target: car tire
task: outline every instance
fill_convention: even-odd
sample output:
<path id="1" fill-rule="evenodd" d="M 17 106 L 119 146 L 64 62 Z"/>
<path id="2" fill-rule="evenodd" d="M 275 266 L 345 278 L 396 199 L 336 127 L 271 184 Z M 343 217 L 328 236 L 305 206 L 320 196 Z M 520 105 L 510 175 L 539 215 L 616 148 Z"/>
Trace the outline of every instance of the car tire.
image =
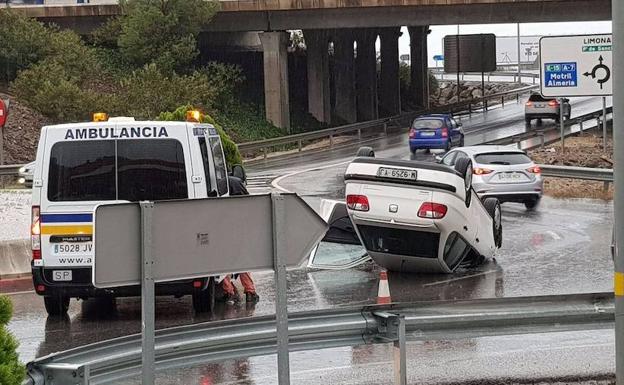
<path id="1" fill-rule="evenodd" d="M 374 149 L 373 151 L 372 147 L 366 146 L 362 146 L 364 147 L 360 147 L 356 153 L 356 157 L 373 157 L 375 156 Z"/>
<path id="2" fill-rule="evenodd" d="M 459 147 L 464 147 L 465 143 L 465 137 L 463 133 L 460 138 Z"/>
<path id="3" fill-rule="evenodd" d="M 560 119 L 561 118 L 557 117 L 554 119 L 556 124 L 559 124 L 560 123 Z"/>
<path id="4" fill-rule="evenodd" d="M 208 283 L 206 290 L 196 290 L 192 295 L 192 299 L 193 307 L 196 313 L 213 312 L 215 307 L 215 293 L 216 283 L 213 277 L 210 277 Z"/>
<path id="5" fill-rule="evenodd" d="M 45 308 L 49 316 L 61 316 L 66 314 L 68 310 L 70 299 L 69 297 L 61 296 L 44 296 L 44 302 Z"/>
<path id="6" fill-rule="evenodd" d="M 493 222 L 493 236 L 496 247 L 499 248 L 502 246 L 502 216 L 500 202 L 495 198 L 487 198 L 482 202 L 486 210 L 491 217 Z"/>
<path id="7" fill-rule="evenodd" d="M 527 210 L 533 210 L 539 205 L 540 199 L 538 198 L 534 199 L 531 199 L 524 202 L 524 204 Z"/>
<path id="8" fill-rule="evenodd" d="M 531 118 L 525 118 L 525 123 L 528 125 L 530 125 L 532 120 Z"/>
<path id="9" fill-rule="evenodd" d="M 451 140 L 449 139 L 448 138 L 446 144 L 445 148 L 445 152 L 449 152 L 451 150 L 452 146 Z"/>
<path id="10" fill-rule="evenodd" d="M 471 160 L 467 158 L 462 158 L 456 161 L 454 168 L 461 175 L 464 180 L 465 197 L 465 201 L 466 207 L 470 206 L 472 191 L 472 185 L 473 168 Z"/>

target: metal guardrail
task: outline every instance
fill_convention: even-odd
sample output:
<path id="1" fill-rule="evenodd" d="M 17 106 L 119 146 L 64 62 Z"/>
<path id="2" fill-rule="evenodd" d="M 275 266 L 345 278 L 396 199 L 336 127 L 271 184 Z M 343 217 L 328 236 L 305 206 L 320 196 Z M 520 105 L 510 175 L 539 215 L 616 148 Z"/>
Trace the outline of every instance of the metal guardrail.
<path id="1" fill-rule="evenodd" d="M 486 81 L 490 82 L 492 76 L 501 77 L 513 77 L 513 82 L 517 82 L 518 73 L 510 71 L 495 71 L 486 73 L 483 76 Z M 458 74 L 454 73 L 447 73 L 442 69 L 429 68 L 430 72 L 434 75 L 439 75 L 441 80 L 456 80 Z M 530 73 L 520 72 L 520 78 L 531 78 L 534 85 L 540 76 L 539 73 Z M 481 77 L 482 73 L 464 72 L 460 73 L 460 80 L 463 81 L 465 80 L 465 76 L 474 76 Z"/>
<path id="2" fill-rule="evenodd" d="M 470 338 L 486 336 L 612 328 L 614 324 L 614 293 L 585 294 L 483 299 L 478 300 L 425 302 L 384 306 L 371 306 L 334 310 L 321 310 L 289 314 L 289 349 L 293 351 L 310 350 L 332 347 L 394 342 L 400 353 L 393 356 L 399 371 L 405 371 L 405 341 Z M 156 333 L 156 370 L 175 369 L 242 357 L 271 354 L 276 353 L 276 324 L 273 315 L 197 324 L 161 330 Z M 141 335 L 132 335 L 79 347 L 37 359 L 27 365 L 29 378 L 22 385 L 78 385 L 115 383 L 140 373 L 141 363 Z"/>
<path id="3" fill-rule="evenodd" d="M 586 167 L 576 167 L 552 165 L 539 165 L 542 176 L 549 177 L 565 178 L 586 180 L 610 182 L 611 184 L 614 180 L 613 169 L 590 168 Z"/>
<path id="4" fill-rule="evenodd" d="M 18 173 L 19 169 L 24 165 L 0 165 L 0 176 L 14 176 L 18 175 Z"/>
<path id="5" fill-rule="evenodd" d="M 335 136 L 357 132 L 359 140 L 361 139 L 362 131 L 374 128 L 383 130 L 384 135 L 387 135 L 389 125 L 405 125 L 418 115 L 429 113 L 438 113 L 445 112 L 456 113 L 466 111 L 472 112 L 473 106 L 480 105 L 487 109 L 488 101 L 500 101 L 504 104 L 505 99 L 511 96 L 519 97 L 519 95 L 535 90 L 538 86 L 527 86 L 512 90 L 493 94 L 480 98 L 475 98 L 448 105 L 406 113 L 392 117 L 331 128 L 270 139 L 261 140 L 238 144 L 239 149 L 243 155 L 251 153 L 262 149 L 265 159 L 270 148 L 294 143 L 298 143 L 298 150 L 302 152 L 303 142 L 325 138 L 329 138 L 329 147 L 333 147 L 333 140 Z"/>

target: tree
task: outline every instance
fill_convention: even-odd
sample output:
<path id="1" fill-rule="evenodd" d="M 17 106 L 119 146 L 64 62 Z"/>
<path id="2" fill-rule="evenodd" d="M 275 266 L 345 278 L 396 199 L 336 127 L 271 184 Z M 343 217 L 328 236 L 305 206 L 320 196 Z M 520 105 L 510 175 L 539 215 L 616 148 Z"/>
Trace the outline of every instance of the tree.
<path id="1" fill-rule="evenodd" d="M 202 28 L 211 20 L 218 8 L 218 3 L 214 1 L 200 0 L 122 0 L 121 4 L 124 14 L 120 20 L 118 44 L 122 54 L 128 62 L 140 67 L 153 62 L 164 72 L 183 71 L 193 63 L 198 55 L 196 40 Z"/>
<path id="2" fill-rule="evenodd" d="M 25 375 L 25 368 L 21 365 L 16 351 L 18 344 L 14 337 L 9 333 L 6 327 L 12 315 L 12 304 L 9 298 L 5 296 L 0 296 L 0 385 L 13 385 L 21 383 Z"/>
<path id="3" fill-rule="evenodd" d="M 216 123 L 212 117 L 206 114 L 202 114 L 201 121 L 203 123 L 208 123 L 213 125 L 217 130 L 221 139 L 226 160 L 229 170 L 233 165 L 242 164 L 242 158 L 237 146 L 236 145 L 222 127 Z M 168 121 L 184 121 L 186 118 L 186 112 L 195 109 L 190 105 L 186 105 L 178 108 L 172 112 L 164 112 L 159 115 L 159 120 Z"/>

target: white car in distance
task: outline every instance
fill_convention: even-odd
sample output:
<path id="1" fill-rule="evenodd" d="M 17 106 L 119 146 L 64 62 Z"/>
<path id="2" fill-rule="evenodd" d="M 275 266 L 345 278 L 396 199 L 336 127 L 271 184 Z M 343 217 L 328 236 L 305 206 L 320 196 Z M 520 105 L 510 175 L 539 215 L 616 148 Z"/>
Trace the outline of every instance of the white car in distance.
<path id="1" fill-rule="evenodd" d="M 493 255 L 502 242 L 502 225 L 500 204 L 496 198 L 487 198 L 482 203 L 472 188 L 473 163 L 468 159 L 458 161 L 454 168 L 434 163 L 389 159 L 376 159 L 371 147 L 363 147 L 358 152 L 358 156 L 348 165 L 345 175 L 347 211 L 357 234 L 369 255 L 376 263 L 392 271 L 411 272 L 436 272 L 451 273 L 460 265 L 478 265 Z"/>

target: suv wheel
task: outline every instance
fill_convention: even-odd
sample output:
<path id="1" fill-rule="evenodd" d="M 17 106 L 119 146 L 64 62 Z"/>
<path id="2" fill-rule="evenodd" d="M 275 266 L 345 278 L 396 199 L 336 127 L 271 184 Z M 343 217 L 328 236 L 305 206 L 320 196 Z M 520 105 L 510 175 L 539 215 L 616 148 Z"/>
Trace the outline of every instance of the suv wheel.
<path id="1" fill-rule="evenodd" d="M 70 299 L 69 297 L 59 296 L 44 296 L 44 302 L 45 308 L 49 316 L 58 316 L 65 315 L 68 310 Z"/>
<path id="2" fill-rule="evenodd" d="M 538 198 L 533 198 L 535 199 L 531 199 L 524 202 L 524 204 L 527 210 L 531 210 L 535 209 L 538 205 L 540 201 L 540 199 Z"/>

